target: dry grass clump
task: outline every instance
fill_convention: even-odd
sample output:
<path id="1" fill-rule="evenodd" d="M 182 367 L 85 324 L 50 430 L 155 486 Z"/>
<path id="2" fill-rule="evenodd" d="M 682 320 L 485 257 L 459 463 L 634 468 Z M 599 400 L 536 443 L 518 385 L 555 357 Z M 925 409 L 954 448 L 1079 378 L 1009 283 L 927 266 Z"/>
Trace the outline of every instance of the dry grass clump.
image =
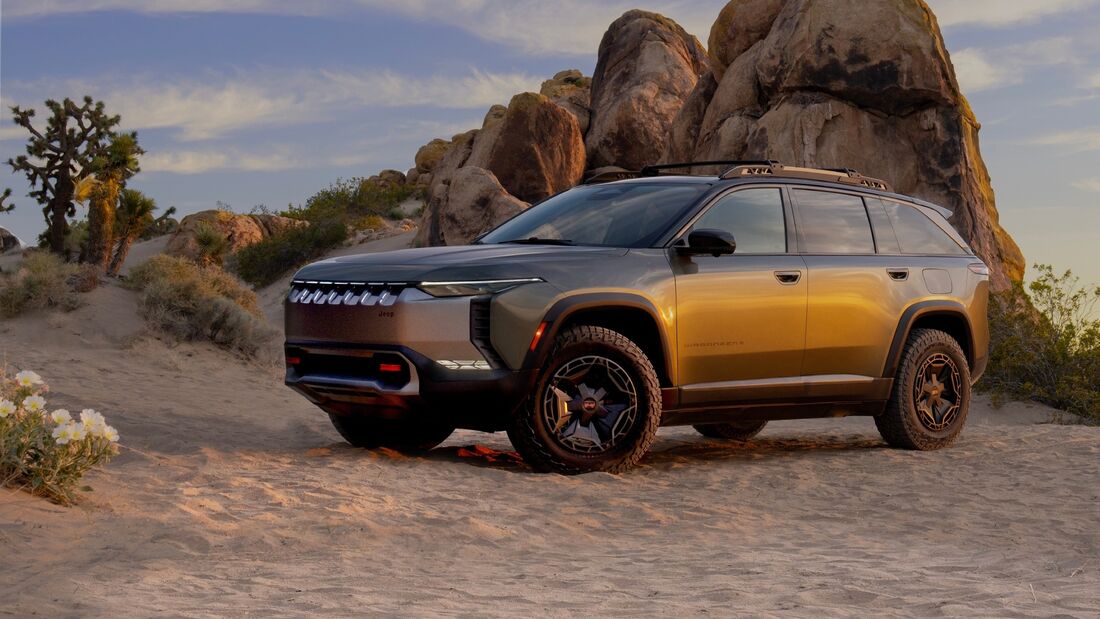
<path id="1" fill-rule="evenodd" d="M 143 315 L 148 322 L 169 335 L 184 341 L 210 341 L 224 348 L 251 355 L 274 336 L 274 332 L 264 321 L 254 293 L 240 280 L 216 266 L 200 266 L 182 258 L 161 255 L 154 257 L 131 271 L 128 280 L 130 285 L 141 292 L 140 306 Z"/>
<path id="2" fill-rule="evenodd" d="M 69 312 L 82 304 L 78 291 L 85 291 L 95 287 L 89 280 L 99 283 L 96 275 L 86 273 L 76 265 L 68 264 L 59 256 L 43 251 L 30 251 L 24 258 L 17 271 L 9 274 L 0 274 L 0 316 L 12 317 L 31 310 L 49 308 L 58 308 Z"/>

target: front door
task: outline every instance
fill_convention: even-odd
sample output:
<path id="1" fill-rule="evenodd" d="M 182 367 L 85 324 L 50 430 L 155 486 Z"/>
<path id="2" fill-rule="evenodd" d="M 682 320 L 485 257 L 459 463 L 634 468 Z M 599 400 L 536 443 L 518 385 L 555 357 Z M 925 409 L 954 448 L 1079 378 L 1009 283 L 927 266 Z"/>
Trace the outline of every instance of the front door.
<path id="1" fill-rule="evenodd" d="M 679 384 L 686 386 L 707 384 L 720 391 L 719 383 L 800 376 L 805 337 L 807 297 L 806 267 L 800 255 L 787 253 L 793 237 L 793 225 L 780 187 L 756 187 L 736 190 L 720 198 L 692 225 L 691 229 L 722 229 L 732 234 L 736 243 L 736 253 L 717 257 L 672 255 L 673 270 L 676 276 Z"/>

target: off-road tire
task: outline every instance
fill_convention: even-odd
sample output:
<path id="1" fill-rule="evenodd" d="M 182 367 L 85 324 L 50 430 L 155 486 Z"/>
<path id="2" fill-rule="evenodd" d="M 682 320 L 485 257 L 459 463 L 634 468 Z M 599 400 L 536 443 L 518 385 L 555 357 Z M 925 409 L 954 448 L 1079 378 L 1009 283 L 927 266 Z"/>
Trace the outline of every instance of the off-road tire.
<path id="1" fill-rule="evenodd" d="M 970 370 L 966 357 L 957 341 L 947 333 L 932 329 L 916 329 L 909 335 L 895 379 L 893 390 L 884 412 L 875 417 L 875 423 L 883 439 L 893 447 L 926 451 L 940 449 L 951 445 L 957 438 L 965 424 L 970 402 L 971 391 Z M 950 425 L 938 431 L 934 431 L 925 426 L 918 415 L 914 393 L 921 366 L 932 356 L 937 354 L 947 355 L 958 370 L 960 382 L 958 386 L 959 409 Z"/>
<path id="2" fill-rule="evenodd" d="M 330 420 L 335 428 L 344 439 L 353 446 L 369 449 L 388 448 L 404 452 L 424 452 L 438 446 L 452 434 L 455 428 L 439 421 L 430 419 L 401 419 L 395 420 L 374 418 L 362 415 L 329 413 Z"/>
<path id="3" fill-rule="evenodd" d="M 516 415 L 507 433 L 515 449 L 535 471 L 570 475 L 596 471 L 621 473 L 635 466 L 650 448 L 660 424 L 662 400 L 659 381 L 652 363 L 639 346 L 624 335 L 606 328 L 593 326 L 575 326 L 559 335 L 536 381 L 535 388 Z M 629 374 L 637 392 L 637 415 L 621 443 L 608 452 L 599 454 L 578 454 L 563 447 L 543 421 L 542 402 L 549 382 L 562 365 L 587 355 L 599 355 L 615 361 Z"/>
<path id="4" fill-rule="evenodd" d="M 767 421 L 745 421 L 741 422 L 698 425 L 692 426 L 702 435 L 709 438 L 743 442 L 748 441 L 760 433 L 767 426 Z"/>

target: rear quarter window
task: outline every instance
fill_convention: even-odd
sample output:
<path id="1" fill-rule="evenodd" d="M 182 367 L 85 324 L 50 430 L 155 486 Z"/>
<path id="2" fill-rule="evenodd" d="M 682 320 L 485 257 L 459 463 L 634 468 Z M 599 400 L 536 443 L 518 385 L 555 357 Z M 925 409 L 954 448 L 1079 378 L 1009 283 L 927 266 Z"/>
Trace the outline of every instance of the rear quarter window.
<path id="1" fill-rule="evenodd" d="M 943 229 L 917 208 L 899 203 L 888 201 L 882 201 L 887 215 L 894 230 L 902 254 L 922 254 L 963 255 L 968 252 L 952 239 Z"/>

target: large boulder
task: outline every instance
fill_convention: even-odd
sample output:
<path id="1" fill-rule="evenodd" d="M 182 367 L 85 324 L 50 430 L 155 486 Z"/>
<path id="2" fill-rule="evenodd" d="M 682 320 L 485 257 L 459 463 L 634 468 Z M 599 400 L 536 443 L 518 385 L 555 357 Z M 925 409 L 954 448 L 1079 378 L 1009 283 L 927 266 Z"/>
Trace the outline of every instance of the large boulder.
<path id="1" fill-rule="evenodd" d="M 416 170 L 421 173 L 431 173 L 442 158 L 444 154 L 451 145 L 449 141 L 437 138 L 432 140 L 429 143 L 419 148 L 414 158 Z"/>
<path id="2" fill-rule="evenodd" d="M 708 72 L 706 53 L 699 41 L 670 19 L 655 13 L 632 9 L 613 22 L 600 43 L 597 65 L 592 80 L 591 103 L 592 115 L 586 141 L 589 168 L 612 165 L 636 169 L 658 160 L 665 150 L 671 124 L 702 75 Z"/>
<path id="3" fill-rule="evenodd" d="M 7 253 L 7 252 L 21 249 L 22 245 L 19 239 L 12 233 L 4 228 L 0 227 L 0 254 Z"/>
<path id="4" fill-rule="evenodd" d="M 1002 289 L 1023 278 L 1024 260 L 1019 248 L 1000 226 L 991 183 L 978 146 L 979 125 L 959 87 L 934 16 L 922 0 L 869 0 L 860 4 L 860 19 L 851 20 L 849 0 L 734 0 L 725 7 L 710 36 L 715 81 L 701 80 L 673 124 L 666 159 L 775 159 L 791 165 L 853 168 L 890 182 L 897 191 L 941 204 L 954 212 L 952 223 L 990 266 L 994 288 Z"/>
<path id="5" fill-rule="evenodd" d="M 435 192 L 430 199 L 421 222 L 415 242 L 418 246 L 467 244 L 480 234 L 527 208 L 528 204 L 510 195 L 504 188 L 492 172 L 479 167 L 467 166 L 458 169 L 451 177 L 446 187 Z"/>
<path id="6" fill-rule="evenodd" d="M 492 172 L 508 192 L 525 202 L 534 202 L 574 186 L 581 180 L 585 167 L 585 154 L 583 138 L 575 116 L 542 95 L 534 93 L 522 93 L 513 97 L 502 119 L 481 130 L 475 139 L 470 158 L 466 165 L 483 168 Z"/>
<path id="7" fill-rule="evenodd" d="M 170 255 L 180 256 L 195 260 L 202 260 L 202 251 L 197 239 L 200 233 L 212 231 L 226 240 L 226 254 L 232 254 L 240 249 L 281 233 L 292 228 L 306 226 L 307 222 L 269 214 L 237 214 L 220 210 L 207 210 L 186 216 L 180 221 L 178 229 L 169 240 L 166 251 Z"/>
<path id="8" fill-rule="evenodd" d="M 587 133 L 590 123 L 591 87 L 592 79 L 583 75 L 581 71 L 574 69 L 559 72 L 541 84 L 540 93 L 575 116 L 582 135 Z"/>

